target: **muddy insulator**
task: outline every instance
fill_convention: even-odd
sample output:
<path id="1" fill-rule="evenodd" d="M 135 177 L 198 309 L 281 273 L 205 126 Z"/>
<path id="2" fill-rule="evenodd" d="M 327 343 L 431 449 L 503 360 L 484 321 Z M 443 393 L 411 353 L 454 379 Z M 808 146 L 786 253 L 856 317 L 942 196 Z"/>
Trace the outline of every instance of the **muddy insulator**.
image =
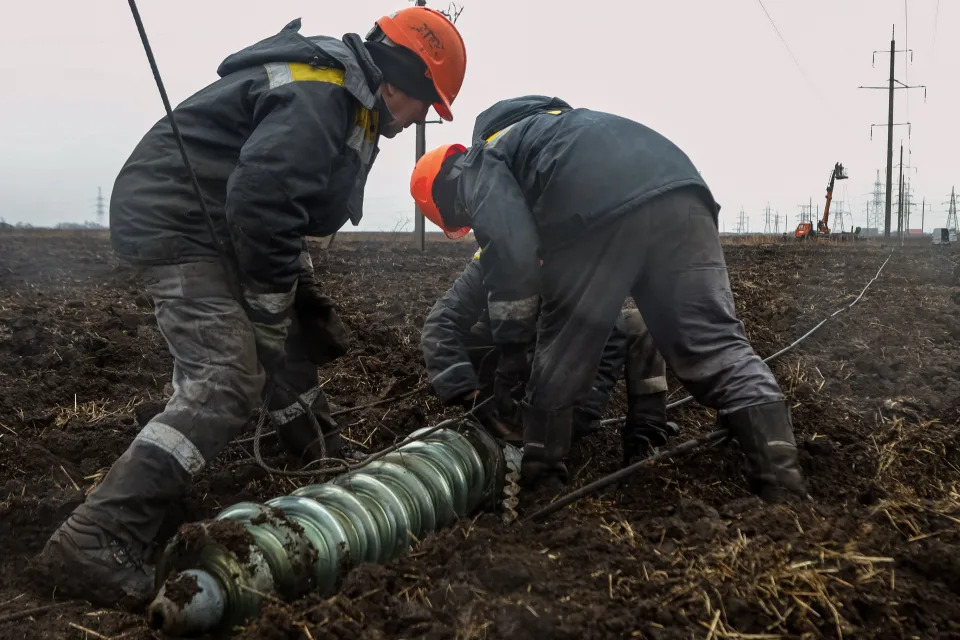
<path id="1" fill-rule="evenodd" d="M 444 428 L 417 439 L 426 429 L 411 434 L 399 449 L 326 483 L 304 486 L 292 494 L 261 503 L 238 503 L 222 511 L 213 520 L 184 525 L 167 547 L 157 567 L 158 594 L 148 609 L 150 625 L 170 635 L 188 635 L 231 627 L 257 616 L 264 595 L 293 599 L 311 590 L 332 595 L 344 573 L 357 563 L 384 563 L 402 554 L 424 536 L 482 508 L 495 506 L 502 497 L 507 466 L 504 446 L 472 423 L 463 423 L 451 429 Z"/>

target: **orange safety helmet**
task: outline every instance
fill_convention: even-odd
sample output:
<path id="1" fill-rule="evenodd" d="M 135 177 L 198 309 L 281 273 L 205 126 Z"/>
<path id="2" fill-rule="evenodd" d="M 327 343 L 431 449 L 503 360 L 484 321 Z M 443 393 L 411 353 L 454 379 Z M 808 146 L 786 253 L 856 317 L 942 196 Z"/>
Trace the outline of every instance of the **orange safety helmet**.
<path id="1" fill-rule="evenodd" d="M 451 239 L 458 239 L 469 233 L 471 227 L 448 228 L 445 224 L 433 196 L 433 186 L 445 159 L 454 154 L 466 152 L 466 148 L 459 144 L 446 144 L 438 147 L 423 155 L 417 162 L 411 177 L 410 188 L 411 195 L 424 216 L 443 230 L 444 234 Z"/>
<path id="2" fill-rule="evenodd" d="M 451 121 L 453 117 L 450 108 L 462 86 L 466 65 L 466 53 L 462 37 L 452 22 L 440 12 L 426 7 L 417 6 L 403 9 L 377 20 L 376 24 L 388 38 L 396 44 L 412 51 L 427 65 L 426 74 L 432 81 L 440 100 L 432 106 L 444 120 Z"/>

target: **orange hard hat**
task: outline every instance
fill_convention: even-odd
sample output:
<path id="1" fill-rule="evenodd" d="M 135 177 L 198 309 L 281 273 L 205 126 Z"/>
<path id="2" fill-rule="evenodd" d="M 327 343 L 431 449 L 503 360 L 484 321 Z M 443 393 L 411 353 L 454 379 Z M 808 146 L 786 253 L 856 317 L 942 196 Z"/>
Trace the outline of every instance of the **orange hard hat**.
<path id="1" fill-rule="evenodd" d="M 427 76 L 431 79 L 441 101 L 432 105 L 442 118 L 450 122 L 453 118 L 450 108 L 462 86 L 466 65 L 466 53 L 462 37 L 452 22 L 440 12 L 426 7 L 417 6 L 403 9 L 377 20 L 376 24 L 388 38 L 396 44 L 412 51 L 425 63 Z"/>
<path id="2" fill-rule="evenodd" d="M 411 177 L 410 192 L 416 204 L 425 217 L 442 229 L 445 235 L 451 239 L 458 239 L 469 233 L 470 227 L 449 228 L 445 224 L 433 196 L 433 186 L 445 159 L 454 154 L 466 152 L 466 148 L 459 144 L 446 144 L 438 147 L 423 155 L 417 162 Z"/>

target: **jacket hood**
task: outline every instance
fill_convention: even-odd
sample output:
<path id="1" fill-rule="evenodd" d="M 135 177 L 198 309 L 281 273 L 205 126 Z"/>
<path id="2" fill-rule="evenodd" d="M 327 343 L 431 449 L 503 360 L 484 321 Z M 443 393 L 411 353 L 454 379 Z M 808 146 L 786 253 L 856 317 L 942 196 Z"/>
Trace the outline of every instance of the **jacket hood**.
<path id="1" fill-rule="evenodd" d="M 553 110 L 568 110 L 572 108 L 568 103 L 559 98 L 539 95 L 530 95 L 499 101 L 479 114 L 476 120 L 472 138 L 474 143 L 481 142 L 495 133 L 537 112 Z"/>
<path id="2" fill-rule="evenodd" d="M 285 26 L 278 34 L 263 40 L 227 57 L 218 68 L 217 73 L 222 77 L 240 70 L 272 62 L 295 62 L 340 68 L 345 71 L 344 87 L 366 109 L 378 108 L 380 100 L 379 89 L 383 76 L 365 49 L 361 38 L 356 34 L 346 34 L 341 40 L 324 36 L 306 37 L 299 34 L 301 20 L 297 18 Z"/>

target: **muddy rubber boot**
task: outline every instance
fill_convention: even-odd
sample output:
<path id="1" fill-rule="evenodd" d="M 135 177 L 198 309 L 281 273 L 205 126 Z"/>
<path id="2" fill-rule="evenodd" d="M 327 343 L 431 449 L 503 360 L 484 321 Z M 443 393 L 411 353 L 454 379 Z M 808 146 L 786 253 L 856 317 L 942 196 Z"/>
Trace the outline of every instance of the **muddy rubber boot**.
<path id="1" fill-rule="evenodd" d="M 568 455 L 572 440 L 573 418 L 573 408 L 554 410 L 541 410 L 524 402 L 521 408 L 523 419 L 523 453 L 520 482 L 523 487 L 558 488 L 567 482 L 569 474 L 563 459 Z"/>
<path id="2" fill-rule="evenodd" d="M 283 417 L 278 417 L 279 412 L 271 411 L 278 438 L 285 451 L 290 455 L 297 458 L 303 463 L 321 459 L 324 455 L 323 447 L 315 425 L 303 411 L 301 406 L 296 405 L 298 415 L 282 423 Z M 323 392 L 319 391 L 317 395 L 309 405 L 320 427 L 327 458 L 341 457 L 342 441 L 339 427 L 332 417 L 329 405 Z M 293 406 L 292 402 L 286 406 Z"/>
<path id="3" fill-rule="evenodd" d="M 98 605 L 112 606 L 133 610 L 143 607 L 154 595 L 154 569 L 144 563 L 145 549 L 119 539 L 84 517 L 74 514 L 52 535 L 36 559 L 41 576 L 57 587 L 58 593 L 87 600 Z"/>
<path id="4" fill-rule="evenodd" d="M 621 431 L 623 447 L 623 466 L 627 466 L 651 455 L 660 447 L 666 444 L 669 438 L 680 434 L 678 424 L 666 420 L 666 401 L 667 391 L 644 395 L 632 395 L 628 397 L 628 413 Z"/>
<path id="5" fill-rule="evenodd" d="M 784 501 L 788 493 L 807 496 L 807 487 L 798 463 L 798 455 L 789 408 L 785 401 L 776 401 L 748 407 L 720 416 L 720 426 L 729 430 L 730 434 L 737 440 L 747 459 L 747 476 L 752 491 L 766 501 L 775 503 Z"/>

